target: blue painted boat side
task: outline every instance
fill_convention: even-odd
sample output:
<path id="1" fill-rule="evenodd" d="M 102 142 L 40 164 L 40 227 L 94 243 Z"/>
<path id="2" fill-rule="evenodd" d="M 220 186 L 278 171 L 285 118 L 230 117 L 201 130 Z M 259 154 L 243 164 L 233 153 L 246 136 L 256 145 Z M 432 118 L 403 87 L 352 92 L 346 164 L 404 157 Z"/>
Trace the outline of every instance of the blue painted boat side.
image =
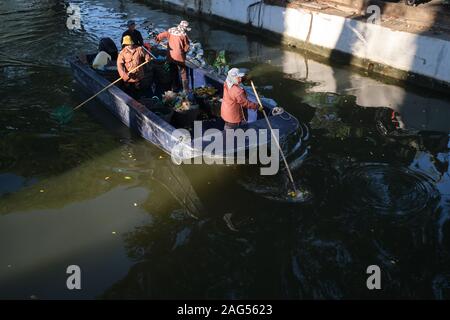
<path id="1" fill-rule="evenodd" d="M 170 154 L 175 146 L 181 147 L 184 151 L 183 159 L 192 158 L 202 155 L 204 150 L 212 141 L 206 137 L 202 137 L 200 141 L 188 139 L 180 140 L 176 128 L 149 110 L 143 105 L 125 93 L 118 86 L 114 86 L 97 96 L 99 99 L 111 113 L 115 115 L 118 119 L 145 139 Z M 111 83 L 77 58 L 71 58 L 69 61 L 76 80 L 89 92 L 94 94 Z M 276 107 L 276 102 L 270 99 L 263 99 L 263 104 L 269 116 L 269 120 L 273 128 L 279 130 L 279 136 L 281 144 L 292 134 L 296 133 L 299 127 L 299 122 L 295 117 L 286 112 L 281 115 L 271 116 L 271 110 Z M 188 62 L 188 66 L 191 77 L 191 84 L 197 87 L 201 85 L 211 85 L 218 88 L 223 87 L 224 79 L 207 69 L 199 68 Z M 263 118 L 242 126 L 243 130 L 250 128 L 258 130 L 265 129 L 267 133 L 264 144 L 269 143 L 272 137 L 265 119 Z M 239 149 L 235 147 L 229 149 L 225 148 L 222 153 L 215 156 L 222 157 L 229 157 L 237 153 Z M 256 145 L 251 145 L 246 142 L 242 149 L 256 148 L 262 145 L 258 139 Z M 252 92 L 246 88 L 250 100 L 257 101 Z M 222 131 L 223 146 L 227 146 L 225 131 Z"/>
<path id="2" fill-rule="evenodd" d="M 143 105 L 125 93 L 119 88 L 114 86 L 97 96 L 99 99 L 109 111 L 117 117 L 124 124 L 134 130 L 144 138 L 170 154 L 173 146 L 179 142 L 173 133 L 175 128 L 171 125 L 149 110 Z M 100 76 L 93 70 L 74 57 L 70 62 L 75 78 L 89 93 L 94 93 L 99 91 L 111 83 Z"/>

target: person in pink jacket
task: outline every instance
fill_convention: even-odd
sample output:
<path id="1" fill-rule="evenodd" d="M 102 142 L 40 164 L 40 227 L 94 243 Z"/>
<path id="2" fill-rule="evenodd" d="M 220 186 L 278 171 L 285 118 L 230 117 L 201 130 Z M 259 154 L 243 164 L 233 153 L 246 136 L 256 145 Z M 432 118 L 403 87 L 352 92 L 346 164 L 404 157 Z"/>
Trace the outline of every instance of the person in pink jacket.
<path id="1" fill-rule="evenodd" d="M 237 127 L 245 122 L 244 112 L 243 108 L 252 109 L 258 109 L 258 105 L 255 103 L 248 100 L 245 90 L 240 85 L 245 74 L 246 73 L 236 68 L 232 68 L 228 73 L 227 78 L 224 84 L 224 90 L 221 108 L 221 116 L 225 123 L 225 129 L 236 129 Z"/>
<path id="2" fill-rule="evenodd" d="M 181 21 L 179 25 L 159 34 L 156 38 L 158 43 L 164 39 L 168 39 L 168 49 L 167 53 L 172 77 L 172 89 L 175 90 L 179 87 L 179 77 L 182 81 L 182 87 L 185 92 L 189 91 L 189 84 L 185 62 L 186 60 L 186 55 L 190 47 L 190 41 L 186 32 L 191 30 L 187 21 Z"/>

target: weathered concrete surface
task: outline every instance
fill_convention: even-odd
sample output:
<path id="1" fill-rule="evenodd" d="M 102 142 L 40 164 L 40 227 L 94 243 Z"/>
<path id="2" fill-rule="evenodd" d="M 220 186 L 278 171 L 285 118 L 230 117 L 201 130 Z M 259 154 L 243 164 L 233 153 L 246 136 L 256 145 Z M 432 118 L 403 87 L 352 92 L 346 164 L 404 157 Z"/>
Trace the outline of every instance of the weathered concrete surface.
<path id="1" fill-rule="evenodd" d="M 356 20 L 344 16 L 328 14 L 315 10 L 311 10 L 298 7 L 285 7 L 267 4 L 254 0 L 165 0 L 149 1 L 172 5 L 189 13 L 201 15 L 206 18 L 217 22 L 217 18 L 230 22 L 236 27 L 236 22 L 240 23 L 239 27 L 246 26 L 246 31 L 250 29 L 285 44 L 299 48 L 304 49 L 339 62 L 356 66 L 366 69 L 370 73 L 377 73 L 397 79 L 414 82 L 420 85 L 442 90 L 447 90 L 450 85 L 450 41 L 425 35 L 394 30 L 385 26 L 369 23 L 363 20 Z"/>
<path id="2" fill-rule="evenodd" d="M 368 8 L 372 5 L 378 6 L 381 10 L 382 25 L 398 30 L 421 33 L 431 31 L 430 34 L 434 34 L 438 33 L 447 36 L 450 31 L 450 6 L 442 4 L 442 0 L 431 0 L 433 1 L 424 0 L 424 3 L 414 7 L 405 5 L 403 1 L 397 2 L 389 2 L 381 0 L 333 0 L 329 1 L 313 0 L 293 0 L 290 5 L 295 5 L 304 6 L 310 3 L 316 3 L 320 5 L 337 9 L 343 13 L 350 13 L 354 15 L 353 18 L 357 18 L 357 16 L 365 16 Z M 281 0 L 270 0 L 279 2 Z M 396 24 L 395 21 L 402 22 Z"/>

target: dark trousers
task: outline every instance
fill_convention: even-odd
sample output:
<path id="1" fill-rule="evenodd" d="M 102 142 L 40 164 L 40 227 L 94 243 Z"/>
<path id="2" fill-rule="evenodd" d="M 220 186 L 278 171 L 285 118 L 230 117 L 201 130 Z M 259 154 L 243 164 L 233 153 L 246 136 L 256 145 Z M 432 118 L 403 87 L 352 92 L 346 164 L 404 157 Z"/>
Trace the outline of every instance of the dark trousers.
<path id="1" fill-rule="evenodd" d="M 136 82 L 125 82 L 123 85 L 123 89 L 126 93 L 132 97 L 137 100 L 144 96 L 148 97 L 152 97 L 153 93 L 150 84 L 150 82 L 146 79 L 145 78 L 140 81 Z"/>
<path id="2" fill-rule="evenodd" d="M 239 127 L 241 123 L 230 123 L 225 121 L 224 130 L 229 129 L 234 130 Z"/>
<path id="3" fill-rule="evenodd" d="M 186 65 L 181 63 L 175 62 L 170 62 L 170 71 L 172 83 L 172 90 L 175 91 L 180 91 L 182 88 L 185 92 L 189 90 L 189 83 Z"/>

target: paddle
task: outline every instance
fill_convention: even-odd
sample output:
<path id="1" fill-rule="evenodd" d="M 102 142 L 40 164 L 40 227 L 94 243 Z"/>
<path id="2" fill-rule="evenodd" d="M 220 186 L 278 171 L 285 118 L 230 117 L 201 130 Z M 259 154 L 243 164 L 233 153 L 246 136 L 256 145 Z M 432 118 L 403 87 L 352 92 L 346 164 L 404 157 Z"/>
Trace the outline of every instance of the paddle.
<path id="1" fill-rule="evenodd" d="M 121 77 L 116 80 L 98 92 L 94 95 L 77 106 L 73 108 L 66 106 L 62 106 L 58 107 L 52 112 L 51 117 L 57 121 L 61 124 L 66 124 L 72 119 L 74 111 L 80 108 L 95 98 L 99 95 L 113 86 L 122 80 Z M 152 60 L 149 60 L 139 65 L 128 72 L 128 74 L 132 73 L 146 64 Z"/>
<path id="2" fill-rule="evenodd" d="M 279 150 L 287 170 L 288 174 L 288 176 L 291 182 L 293 187 L 293 191 L 288 193 L 292 198 L 300 197 L 302 195 L 301 194 L 296 187 L 292 174 L 285 156 L 280 145 L 278 140 L 275 135 L 272 127 L 265 111 L 262 105 L 260 98 L 253 82 L 254 81 L 250 81 L 253 90 L 263 114 L 270 130 L 273 138 L 275 140 L 277 147 Z"/>

